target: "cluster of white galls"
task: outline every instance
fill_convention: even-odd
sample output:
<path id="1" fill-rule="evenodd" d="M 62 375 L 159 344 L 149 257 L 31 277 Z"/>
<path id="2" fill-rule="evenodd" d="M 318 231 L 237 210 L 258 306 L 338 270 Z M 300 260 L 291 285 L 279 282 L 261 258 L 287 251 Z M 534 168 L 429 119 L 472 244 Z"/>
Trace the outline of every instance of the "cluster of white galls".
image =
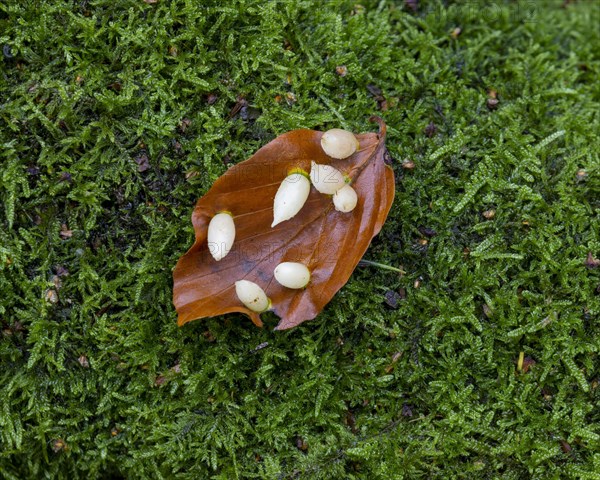
<path id="1" fill-rule="evenodd" d="M 337 169 L 329 165 L 318 164 L 312 161 L 310 174 L 299 170 L 292 171 L 282 182 L 274 198 L 273 218 L 272 227 L 292 218 L 301 210 L 309 195 L 311 183 L 322 194 L 332 195 L 335 210 L 342 212 L 350 212 L 355 208 L 358 199 L 355 191 L 349 184 L 349 180 Z M 209 250 L 214 259 L 218 261 L 225 257 L 232 248 L 235 238 L 235 226 L 232 213 L 226 211 L 216 214 L 211 220 L 208 227 L 208 239 Z M 341 159 L 349 157 L 359 148 L 359 143 L 353 133 L 340 129 L 332 129 L 322 134 L 321 145 L 325 153 L 332 158 Z M 310 271 L 304 264 L 296 262 L 282 262 L 274 270 L 274 276 L 278 283 L 287 288 L 298 289 L 306 287 L 310 280 Z M 236 293 L 240 301 L 249 309 L 256 312 L 263 312 L 270 308 L 271 302 L 262 288 L 256 283 L 245 280 L 235 281 Z"/>

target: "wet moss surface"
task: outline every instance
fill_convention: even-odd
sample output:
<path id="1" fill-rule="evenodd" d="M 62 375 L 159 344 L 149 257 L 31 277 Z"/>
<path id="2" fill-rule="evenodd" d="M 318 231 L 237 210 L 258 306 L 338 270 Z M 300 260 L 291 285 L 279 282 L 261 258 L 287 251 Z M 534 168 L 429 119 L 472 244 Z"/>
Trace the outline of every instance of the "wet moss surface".
<path id="1" fill-rule="evenodd" d="M 7 0 L 0 7 L 0 478 L 267 478 L 271 479 L 510 478 L 600 478 L 600 342 L 600 118 L 600 10 L 596 1 L 476 2 L 397 1 L 265 2 L 120 1 L 26 2 Z M 276 317 L 267 315 L 264 330 L 238 314 L 177 326 L 172 300 L 171 268 L 192 243 L 191 209 L 219 175 L 280 134 L 294 128 L 376 130 L 367 120 L 375 113 L 388 123 L 388 147 L 397 177 L 396 200 L 386 224 L 364 259 L 405 270 L 400 274 L 369 264 L 360 267 L 317 319 L 287 332 L 273 332 Z"/>

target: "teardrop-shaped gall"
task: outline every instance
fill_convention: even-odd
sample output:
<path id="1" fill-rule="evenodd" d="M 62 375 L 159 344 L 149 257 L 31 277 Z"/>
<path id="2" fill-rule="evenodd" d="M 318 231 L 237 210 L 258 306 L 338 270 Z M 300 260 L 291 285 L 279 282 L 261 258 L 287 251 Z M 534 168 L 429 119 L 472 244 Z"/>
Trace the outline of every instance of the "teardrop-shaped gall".
<path id="1" fill-rule="evenodd" d="M 310 272 L 304 264 L 297 262 L 282 262 L 274 269 L 274 276 L 278 283 L 287 288 L 296 289 L 304 288 L 310 280 Z"/>
<path id="2" fill-rule="evenodd" d="M 313 185 L 320 193 L 332 195 L 346 184 L 344 176 L 341 172 L 334 167 L 330 165 L 317 164 L 314 160 L 311 164 L 310 178 Z"/>
<path id="3" fill-rule="evenodd" d="M 359 142 L 353 133 L 345 130 L 336 128 L 326 131 L 321 138 L 321 145 L 325 153 L 329 156 L 336 159 L 343 159 L 352 155 L 360 146 Z"/>
<path id="4" fill-rule="evenodd" d="M 273 215 L 274 219 L 271 225 L 273 227 L 284 221 L 293 218 L 299 212 L 309 196 L 310 190 L 310 183 L 307 177 L 300 173 L 292 173 L 283 180 L 275 196 L 274 200 Z"/>
<path id="5" fill-rule="evenodd" d="M 264 291 L 260 286 L 253 282 L 245 280 L 240 280 L 235 282 L 235 286 L 236 294 L 240 301 L 249 309 L 255 312 L 263 312 L 269 309 L 270 305 L 270 302 Z"/>
<path id="6" fill-rule="evenodd" d="M 235 225 L 232 215 L 228 212 L 222 212 L 215 215 L 209 223 L 207 237 L 209 251 L 215 260 L 219 261 L 227 255 L 231 249 L 233 245 L 235 237 Z"/>
<path id="7" fill-rule="evenodd" d="M 349 185 L 346 185 L 336 192 L 333 197 L 333 202 L 336 210 L 345 213 L 351 212 L 355 208 L 357 204 L 358 199 L 356 191 Z"/>

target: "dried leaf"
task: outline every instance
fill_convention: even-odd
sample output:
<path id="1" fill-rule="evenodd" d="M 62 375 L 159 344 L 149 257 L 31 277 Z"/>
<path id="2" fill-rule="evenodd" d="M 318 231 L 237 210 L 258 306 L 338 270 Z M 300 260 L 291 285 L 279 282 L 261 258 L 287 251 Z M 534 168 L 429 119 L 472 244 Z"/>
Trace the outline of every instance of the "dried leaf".
<path id="1" fill-rule="evenodd" d="M 494 209 L 491 209 L 484 211 L 482 214 L 485 219 L 490 220 L 494 218 L 496 213 L 496 210 Z"/>
<path id="2" fill-rule="evenodd" d="M 384 300 L 387 305 L 393 309 L 397 309 L 400 301 L 401 299 L 400 295 L 396 292 L 392 290 L 390 290 L 386 292 L 384 296 Z"/>
<path id="3" fill-rule="evenodd" d="M 66 224 L 62 224 L 61 227 L 61 229 L 59 233 L 59 236 L 64 240 L 71 238 L 73 234 L 73 231 L 69 229 L 67 225 Z"/>
<path id="4" fill-rule="evenodd" d="M 192 122 L 189 118 L 183 118 L 180 122 L 178 126 L 180 131 L 183 133 L 191 126 Z"/>
<path id="5" fill-rule="evenodd" d="M 139 154 L 134 160 L 137 163 L 138 167 L 138 172 L 143 172 L 149 169 L 150 167 L 149 160 L 148 156 L 144 153 Z"/>
<path id="6" fill-rule="evenodd" d="M 298 436 L 296 439 L 296 447 L 300 450 L 304 452 L 307 452 L 308 448 L 308 443 L 303 438 Z"/>
<path id="7" fill-rule="evenodd" d="M 339 65 L 341 66 L 336 66 L 336 72 L 340 77 L 344 77 L 347 75 L 348 71 L 346 65 Z"/>
<path id="8" fill-rule="evenodd" d="M 522 369 L 523 373 L 527 373 L 531 367 L 533 367 L 537 362 L 532 358 L 528 356 L 526 356 L 523 360 Z"/>
<path id="9" fill-rule="evenodd" d="M 437 131 L 437 126 L 432 122 L 431 122 L 426 126 L 425 130 L 425 134 L 428 138 L 432 138 L 435 134 Z"/>
<path id="10" fill-rule="evenodd" d="M 47 289 L 45 292 L 45 300 L 50 303 L 55 304 L 59 301 L 58 295 L 55 289 Z"/>
<path id="11" fill-rule="evenodd" d="M 588 252 L 588 254 L 584 264 L 586 267 L 591 269 L 596 268 L 600 266 L 600 260 L 596 259 L 593 255 L 592 252 Z"/>
<path id="12" fill-rule="evenodd" d="M 86 355 L 81 355 L 78 359 L 79 364 L 84 368 L 89 368 L 89 361 Z"/>
<path id="13" fill-rule="evenodd" d="M 60 451 L 68 449 L 66 442 L 62 439 L 60 438 L 56 438 L 58 439 L 53 439 L 51 443 L 53 451 L 56 453 L 60 452 Z"/>
<path id="14" fill-rule="evenodd" d="M 571 445 L 566 441 L 562 439 L 560 441 L 561 448 L 564 453 L 571 453 L 572 449 Z"/>
<path id="15" fill-rule="evenodd" d="M 236 296 L 234 282 L 244 279 L 254 282 L 262 287 L 272 302 L 271 310 L 281 318 L 276 330 L 289 329 L 315 317 L 347 281 L 373 238 L 380 230 L 391 207 L 395 191 L 393 170 L 384 163 L 386 126 L 380 118 L 374 117 L 380 126 L 380 132 L 357 135 L 360 145 L 359 151 L 344 160 L 333 160 L 324 153 L 320 144 L 322 132 L 303 129 L 285 133 L 263 147 L 249 159 L 230 168 L 197 203 L 192 216 L 196 240 L 188 252 L 180 258 L 175 268 L 173 298 L 180 326 L 192 320 L 234 312 L 246 313 L 257 326 L 262 326 L 260 315 L 246 308 Z M 273 217 L 273 201 L 280 184 L 292 169 L 300 168 L 308 172 L 312 162 L 332 165 L 349 175 L 359 198 L 357 207 L 349 214 L 335 211 L 331 196 L 321 194 L 312 188 L 305 204 L 296 216 L 271 228 Z M 232 249 L 226 257 L 217 263 L 209 253 L 207 242 L 208 225 L 213 216 L 222 211 L 232 212 L 236 228 L 236 237 Z M 278 284 L 273 275 L 275 267 L 283 261 L 301 262 L 311 270 L 311 280 L 305 289 L 289 289 Z"/>

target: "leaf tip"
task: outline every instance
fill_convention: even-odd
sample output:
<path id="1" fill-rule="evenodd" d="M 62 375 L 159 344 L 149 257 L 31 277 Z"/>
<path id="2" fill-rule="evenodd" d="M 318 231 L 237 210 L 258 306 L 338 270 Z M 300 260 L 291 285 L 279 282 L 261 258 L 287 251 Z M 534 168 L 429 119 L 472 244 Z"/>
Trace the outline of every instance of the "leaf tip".
<path id="1" fill-rule="evenodd" d="M 185 318 L 181 315 L 179 315 L 177 321 L 177 323 L 178 327 L 182 327 L 184 325 L 189 322 L 189 319 Z"/>
<path id="2" fill-rule="evenodd" d="M 253 313 L 249 313 L 248 315 L 255 326 L 261 328 L 263 327 L 263 323 L 258 313 L 252 312 Z"/>

